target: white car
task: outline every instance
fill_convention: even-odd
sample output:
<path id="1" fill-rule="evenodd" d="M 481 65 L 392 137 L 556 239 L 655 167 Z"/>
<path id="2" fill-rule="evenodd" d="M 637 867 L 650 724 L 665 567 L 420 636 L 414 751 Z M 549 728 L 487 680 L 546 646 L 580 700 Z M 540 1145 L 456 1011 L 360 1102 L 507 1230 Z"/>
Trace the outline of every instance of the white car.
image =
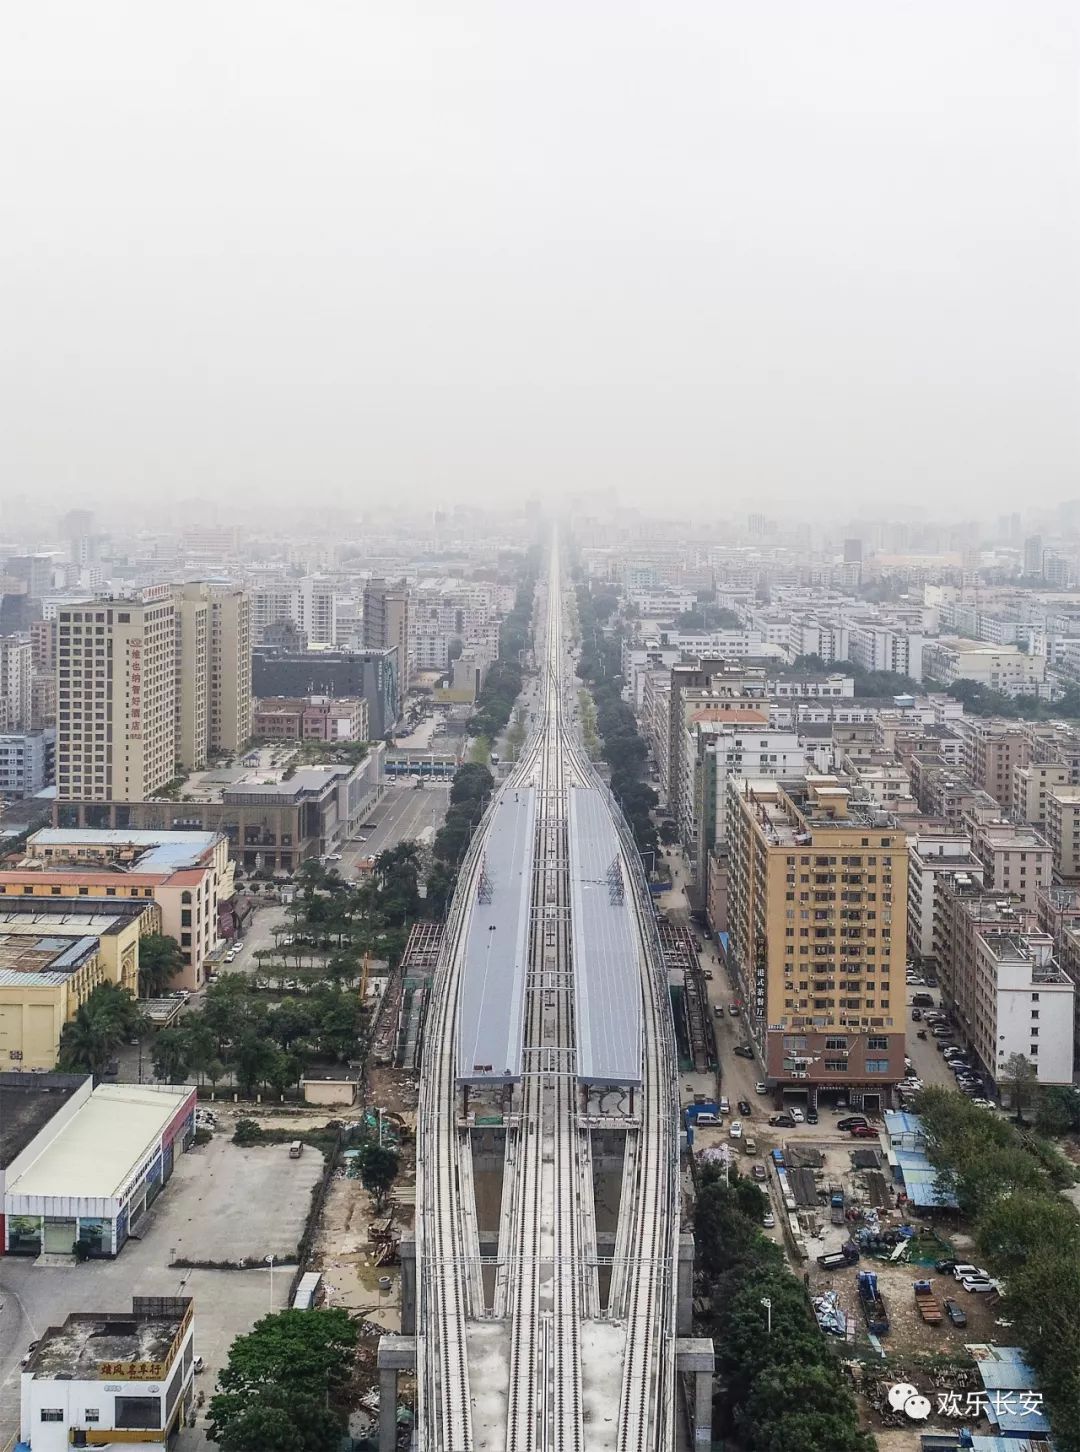
<path id="1" fill-rule="evenodd" d="M 976 1294 L 986 1293 L 998 1289 L 997 1283 L 989 1278 L 965 1278 L 960 1283 L 964 1290 Z"/>
<path id="2" fill-rule="evenodd" d="M 788 1111 L 796 1124 L 805 1123 L 805 1114 L 799 1107 L 792 1107 Z"/>
<path id="3" fill-rule="evenodd" d="M 763 1081 L 757 1081 L 755 1085 L 755 1092 L 759 1095 L 766 1095 L 768 1092 L 767 1084 Z"/>
<path id="4" fill-rule="evenodd" d="M 734 1140 L 741 1139 L 743 1131 L 741 1121 L 732 1121 L 729 1127 L 729 1137 Z"/>
<path id="5" fill-rule="evenodd" d="M 770 1210 L 765 1212 L 762 1223 L 764 1228 L 770 1229 L 775 1227 L 775 1217 L 772 1211 Z"/>
<path id="6" fill-rule="evenodd" d="M 342 854 L 338 853 L 332 853 L 327 855 L 326 860 L 328 862 L 338 862 L 343 860 Z"/>

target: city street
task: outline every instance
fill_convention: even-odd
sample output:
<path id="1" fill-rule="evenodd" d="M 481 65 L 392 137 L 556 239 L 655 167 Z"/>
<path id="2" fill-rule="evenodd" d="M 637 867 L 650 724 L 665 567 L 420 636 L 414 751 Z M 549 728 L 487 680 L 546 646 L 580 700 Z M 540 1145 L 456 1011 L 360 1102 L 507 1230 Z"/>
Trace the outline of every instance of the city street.
<path id="1" fill-rule="evenodd" d="M 373 856 L 406 840 L 415 840 L 428 847 L 445 817 L 449 803 L 449 783 L 432 782 L 419 789 L 409 785 L 394 784 L 386 787 L 369 824 L 360 828 L 357 838 L 350 840 L 342 849 L 343 862 L 338 865 L 343 875 L 349 875 L 361 857 Z"/>

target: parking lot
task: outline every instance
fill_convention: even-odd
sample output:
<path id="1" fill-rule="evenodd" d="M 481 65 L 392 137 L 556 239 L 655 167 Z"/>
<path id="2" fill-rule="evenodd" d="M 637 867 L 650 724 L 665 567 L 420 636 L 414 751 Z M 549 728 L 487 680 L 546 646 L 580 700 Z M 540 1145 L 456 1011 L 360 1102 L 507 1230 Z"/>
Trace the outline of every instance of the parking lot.
<path id="1" fill-rule="evenodd" d="M 322 1157 L 308 1145 L 300 1159 L 290 1161 L 286 1144 L 240 1150 L 219 1134 L 211 1143 L 181 1156 L 169 1183 L 139 1227 L 140 1239 L 131 1238 L 115 1260 L 90 1261 L 73 1267 L 37 1267 L 31 1258 L 0 1257 L 0 1426 L 6 1433 L 18 1428 L 20 1359 L 31 1340 L 78 1309 L 130 1311 L 132 1295 L 192 1295 L 195 1300 L 196 1349 L 207 1365 L 197 1384 L 208 1400 L 233 1339 L 270 1310 L 285 1307 L 293 1269 L 286 1259 L 295 1253 L 309 1206 L 311 1191 L 322 1170 Z M 177 1259 L 235 1261 L 245 1258 L 254 1262 L 253 1268 L 242 1270 L 190 1269 L 171 1264 Z M 202 1432 L 184 1434 L 183 1449 L 204 1446 Z M 272 1275 L 264 1256 L 282 1257 Z"/>

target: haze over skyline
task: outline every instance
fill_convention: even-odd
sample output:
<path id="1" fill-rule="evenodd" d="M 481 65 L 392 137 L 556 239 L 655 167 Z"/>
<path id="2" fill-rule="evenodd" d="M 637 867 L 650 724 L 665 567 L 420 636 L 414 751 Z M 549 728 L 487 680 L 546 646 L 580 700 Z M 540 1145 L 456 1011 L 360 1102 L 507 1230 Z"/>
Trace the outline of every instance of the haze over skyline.
<path id="1" fill-rule="evenodd" d="M 1080 493 L 1078 430 L 1078 13 L 1062 0 L 884 4 L 591 3 L 514 7 L 472 0 L 452 13 L 427 3 L 152 7 L 116 0 L 94 7 L 45 1 L 21 11 L 0 48 L 0 113 L 9 142 L 0 159 L 4 422 L 0 423 L 0 491 L 71 504 L 86 490 L 106 502 L 140 491 L 245 500 L 382 503 L 396 495 L 425 504 L 612 487 L 628 502 L 676 509 L 937 510 L 947 515 L 1048 505 Z"/>

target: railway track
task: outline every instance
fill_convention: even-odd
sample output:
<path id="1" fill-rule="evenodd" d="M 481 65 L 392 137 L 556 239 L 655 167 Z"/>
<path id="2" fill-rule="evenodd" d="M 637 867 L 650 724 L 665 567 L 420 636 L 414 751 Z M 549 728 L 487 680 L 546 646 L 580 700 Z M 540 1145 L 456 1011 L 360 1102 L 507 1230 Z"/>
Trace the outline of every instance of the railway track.
<path id="1" fill-rule="evenodd" d="M 625 1340 L 621 1375 L 608 1422 L 618 1421 L 614 1442 L 605 1430 L 602 1445 L 623 1452 L 669 1452 L 674 1446 L 674 1353 L 678 1184 L 675 1061 L 670 1009 L 648 891 L 636 849 L 617 806 L 575 738 L 567 712 L 561 587 L 556 547 L 546 590 L 539 595 L 546 685 L 539 720 L 502 792 L 529 784 L 538 794 L 519 1113 L 507 1133 L 504 1197 L 510 1228 L 496 1274 L 493 1310 L 504 1319 L 509 1339 L 504 1427 L 473 1428 L 475 1389 L 470 1385 L 467 1323 L 484 1316 L 471 1179 L 461 1166 L 470 1142 L 457 1123 L 456 1036 L 468 916 L 476 895 L 492 808 L 478 830 L 461 871 L 433 989 L 418 1117 L 418 1181 L 424 1193 L 418 1227 L 418 1429 L 423 1452 L 472 1452 L 481 1447 L 508 1452 L 589 1452 L 582 1369 L 582 1322 L 597 1315 L 594 1265 L 583 1260 L 596 1254 L 581 1196 L 589 1192 L 589 1154 L 578 1125 L 574 975 L 570 921 L 569 786 L 586 786 L 604 793 L 619 830 L 621 869 L 631 887 L 639 938 L 643 1014 L 642 1071 L 638 1116 L 617 1244 L 623 1264 L 612 1273 Z"/>

